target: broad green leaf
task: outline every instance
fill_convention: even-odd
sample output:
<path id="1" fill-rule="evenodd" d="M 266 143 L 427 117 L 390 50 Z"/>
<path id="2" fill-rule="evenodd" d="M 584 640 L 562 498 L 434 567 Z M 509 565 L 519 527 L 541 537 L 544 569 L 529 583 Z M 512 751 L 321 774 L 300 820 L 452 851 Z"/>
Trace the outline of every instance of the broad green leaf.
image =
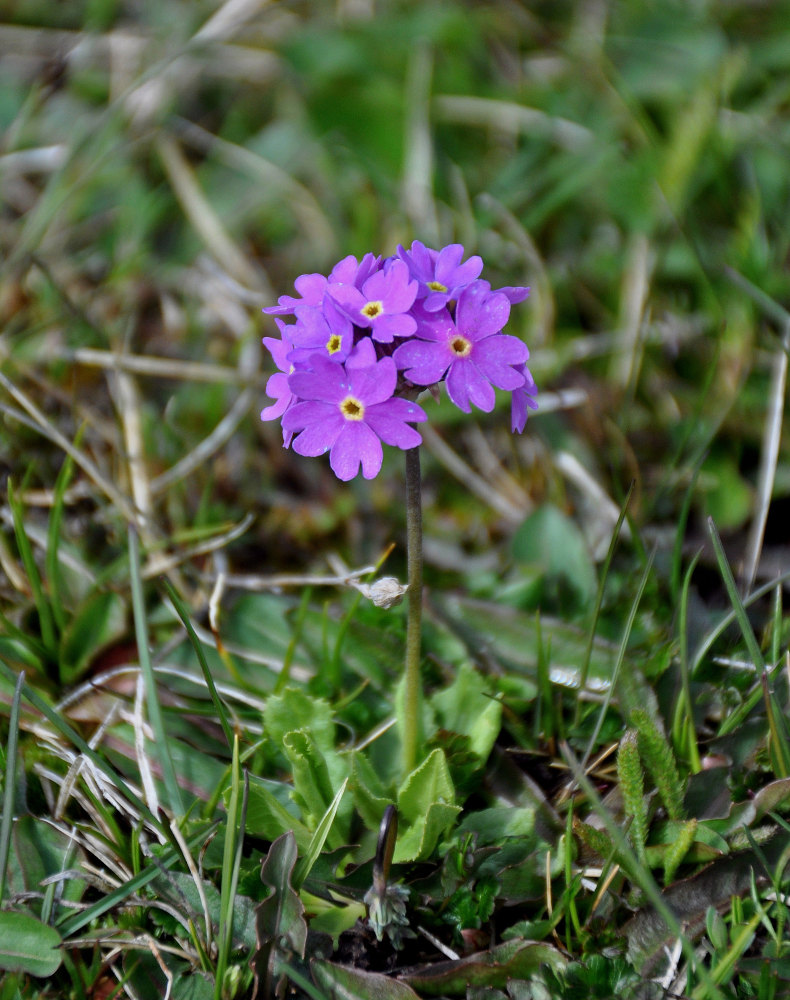
<path id="1" fill-rule="evenodd" d="M 275 840 L 285 833 L 292 832 L 300 851 L 307 851 L 312 839 L 311 831 L 302 823 L 276 798 L 263 779 L 250 775 L 250 780 L 247 811 L 247 829 L 253 835 L 269 840 Z"/>
<path id="2" fill-rule="evenodd" d="M 39 978 L 46 978 L 52 976 L 60 966 L 62 959 L 60 935 L 56 930 L 29 914 L 5 911 L 0 913 L 0 970 L 23 972 Z"/>
<path id="3" fill-rule="evenodd" d="M 455 791 L 443 752 L 437 747 L 405 780 L 398 794 L 398 808 L 402 825 L 402 830 L 395 848 L 394 862 L 399 863 L 427 857 L 461 811 L 455 804 Z"/>
<path id="4" fill-rule="evenodd" d="M 111 591 L 101 591 L 93 594 L 80 605 L 69 622 L 60 639 L 59 651 L 61 680 L 65 683 L 71 683 L 82 675 L 98 653 L 127 633 L 127 612 L 125 603 L 119 595 Z"/>
<path id="5" fill-rule="evenodd" d="M 585 540 L 575 522 L 553 505 L 545 504 L 528 517 L 519 528 L 513 539 L 513 555 L 521 563 L 539 566 L 548 577 L 562 580 L 582 601 L 592 600 L 595 595 L 597 583 L 595 568 Z"/>
<path id="6" fill-rule="evenodd" d="M 256 995 L 266 997 L 274 994 L 274 986 L 281 975 L 281 965 L 288 962 L 292 956 L 304 957 L 307 938 L 307 924 L 304 917 L 304 907 L 292 884 L 292 877 L 297 858 L 297 845 L 293 834 L 288 832 L 273 842 L 261 867 L 261 882 L 272 893 L 256 908 L 256 928 L 257 934 L 256 949 L 250 963 L 254 971 L 256 983 Z"/>
<path id="7" fill-rule="evenodd" d="M 433 750 L 425 760 L 407 776 L 399 790 L 397 803 L 401 823 L 409 823 L 419 819 L 431 803 L 439 802 L 453 805 L 455 801 L 455 791 L 443 752 L 438 748 Z"/>
<path id="8" fill-rule="evenodd" d="M 12 828 L 9 848 L 7 890 L 7 895 L 40 892 L 42 880 L 61 873 L 71 842 L 69 837 L 56 828 L 29 814 L 25 814 L 18 817 Z M 67 878 L 62 884 L 63 893 L 66 900 L 74 902 L 79 900 L 86 885 L 78 878 Z"/>
<path id="9" fill-rule="evenodd" d="M 478 845 L 499 844 L 506 838 L 531 838 L 535 836 L 535 808 L 503 806 L 495 806 L 470 813 L 458 827 L 459 833 L 472 832 L 476 834 Z"/>
<path id="10" fill-rule="evenodd" d="M 511 979 L 527 979 L 546 963 L 555 969 L 563 967 L 566 961 L 558 950 L 550 944 L 515 939 L 499 945 L 485 952 L 480 952 L 455 961 L 439 962 L 420 972 L 404 975 L 403 980 L 416 988 L 421 995 L 432 996 L 448 995 L 457 996 L 467 996 L 467 987 L 505 988 Z"/>
<path id="11" fill-rule="evenodd" d="M 440 607 L 443 624 L 464 641 L 473 659 L 482 656 L 493 659 L 508 673 L 536 678 L 541 637 L 534 617 L 519 610 L 498 603 L 454 595 L 446 597 L 432 594 L 432 601 Z M 584 661 L 588 638 L 584 631 L 573 625 L 555 618 L 541 615 L 540 624 L 544 636 L 551 634 L 551 659 L 549 675 L 552 683 L 569 688 L 578 688 L 581 678 L 580 666 Z M 596 637 L 593 643 L 587 679 L 587 690 L 600 694 L 608 691 L 617 653 L 617 645 Z"/>
<path id="12" fill-rule="evenodd" d="M 481 674 L 466 662 L 460 667 L 452 684 L 437 693 L 430 699 L 439 723 L 444 729 L 469 736 L 469 749 L 483 761 L 487 759 L 497 737 L 501 726 L 502 706 L 500 702 L 490 697 L 488 686 Z"/>
<path id="13" fill-rule="evenodd" d="M 418 1000 L 417 994 L 406 984 L 389 976 L 339 965 L 326 961 L 313 961 L 310 966 L 316 984 L 335 1000 L 406 1000 Z"/>

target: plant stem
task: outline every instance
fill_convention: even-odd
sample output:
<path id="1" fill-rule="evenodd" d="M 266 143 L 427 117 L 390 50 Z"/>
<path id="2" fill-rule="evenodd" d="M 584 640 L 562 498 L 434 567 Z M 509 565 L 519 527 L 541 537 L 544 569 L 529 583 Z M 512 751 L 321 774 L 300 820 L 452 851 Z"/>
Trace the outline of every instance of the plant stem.
<path id="1" fill-rule="evenodd" d="M 421 647 L 422 581 L 422 531 L 420 453 L 418 447 L 406 450 L 406 523 L 408 590 L 405 673 L 403 704 L 403 717 L 401 721 L 403 768 L 404 777 L 411 772 L 416 764 L 421 704 L 421 684 L 420 669 Z"/>

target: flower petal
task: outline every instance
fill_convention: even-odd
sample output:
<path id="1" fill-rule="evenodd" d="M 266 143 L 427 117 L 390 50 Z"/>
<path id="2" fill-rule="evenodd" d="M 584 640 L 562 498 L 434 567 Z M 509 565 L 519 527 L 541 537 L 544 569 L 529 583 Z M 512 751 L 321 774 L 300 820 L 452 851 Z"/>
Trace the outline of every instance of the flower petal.
<path id="1" fill-rule="evenodd" d="M 413 339 L 399 346 L 395 351 L 392 357 L 397 367 L 404 371 L 405 377 L 416 385 L 430 385 L 441 380 L 445 373 L 451 361 L 450 354 L 445 343 L 432 343 Z"/>
<path id="2" fill-rule="evenodd" d="M 458 330 L 471 340 L 476 341 L 498 333 L 506 325 L 510 311 L 510 304 L 506 296 L 496 293 L 490 293 L 487 282 L 474 282 L 461 293 L 458 300 L 455 319 Z"/>
<path id="3" fill-rule="evenodd" d="M 348 481 L 357 475 L 361 462 L 363 475 L 367 479 L 374 478 L 380 470 L 383 458 L 383 451 L 379 437 L 363 422 L 345 422 L 344 427 L 332 446 L 330 454 L 330 464 L 337 477 L 344 481 Z"/>

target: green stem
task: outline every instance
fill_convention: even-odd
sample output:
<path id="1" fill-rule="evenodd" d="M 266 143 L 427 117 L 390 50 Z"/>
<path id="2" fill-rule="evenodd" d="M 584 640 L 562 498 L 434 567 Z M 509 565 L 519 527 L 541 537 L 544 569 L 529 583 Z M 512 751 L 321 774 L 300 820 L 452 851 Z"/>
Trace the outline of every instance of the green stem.
<path id="1" fill-rule="evenodd" d="M 418 447 L 406 450 L 406 524 L 408 587 L 407 595 L 408 603 L 402 731 L 403 777 L 413 770 L 416 764 L 421 704 L 421 684 L 420 669 L 421 647 L 422 583 L 422 531 L 420 453 Z"/>

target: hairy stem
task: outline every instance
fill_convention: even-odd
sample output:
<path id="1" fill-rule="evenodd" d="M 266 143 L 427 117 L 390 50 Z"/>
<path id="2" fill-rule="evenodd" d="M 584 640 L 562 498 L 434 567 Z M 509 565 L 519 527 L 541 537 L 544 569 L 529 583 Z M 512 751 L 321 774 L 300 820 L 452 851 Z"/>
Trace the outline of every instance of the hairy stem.
<path id="1" fill-rule="evenodd" d="M 421 646 L 422 582 L 422 529 L 420 456 L 419 447 L 406 450 L 406 524 L 408 583 L 407 599 L 408 603 L 403 711 L 401 723 L 403 763 L 403 776 L 412 771 L 416 763 L 421 701 L 421 685 L 420 668 Z"/>

